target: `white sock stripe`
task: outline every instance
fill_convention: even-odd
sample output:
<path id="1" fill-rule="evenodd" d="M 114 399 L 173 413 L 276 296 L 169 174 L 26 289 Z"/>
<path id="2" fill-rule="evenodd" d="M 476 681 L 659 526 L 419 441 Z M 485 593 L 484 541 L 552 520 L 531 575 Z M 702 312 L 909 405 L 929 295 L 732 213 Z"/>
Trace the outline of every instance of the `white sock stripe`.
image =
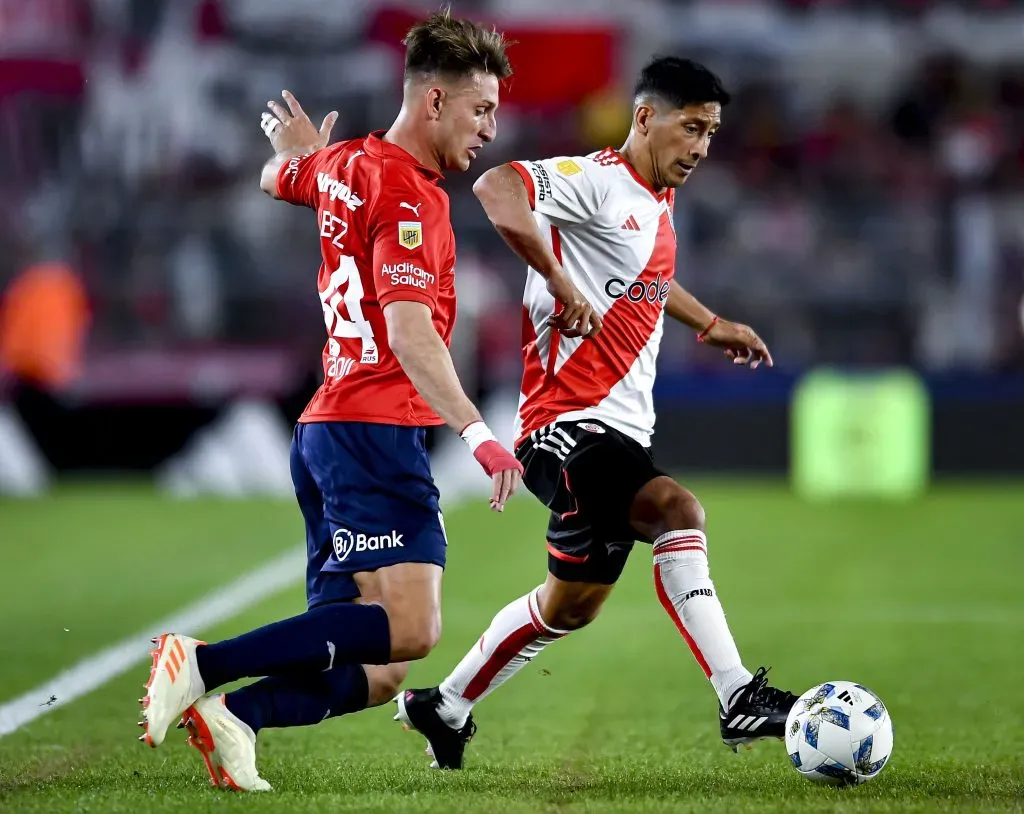
<path id="1" fill-rule="evenodd" d="M 695 550 L 707 554 L 707 547 L 696 540 L 689 540 L 687 541 L 680 541 L 667 544 L 663 544 L 652 549 L 653 554 L 672 552 L 670 551 L 691 550 Z"/>
<path id="2" fill-rule="evenodd" d="M 683 548 L 658 551 L 654 554 L 653 561 L 655 565 L 664 564 L 671 562 L 686 562 L 694 564 L 702 565 L 706 567 L 708 563 L 708 558 L 706 552 L 702 549 L 696 547 L 688 548 Z"/>
<path id="3" fill-rule="evenodd" d="M 677 536 L 697 536 L 703 538 L 707 536 L 702 530 L 694 528 L 690 529 L 676 529 L 666 532 L 656 539 L 655 542 L 671 538 Z"/>
<path id="4" fill-rule="evenodd" d="M 658 564 L 673 560 L 688 559 L 707 560 L 706 536 L 701 531 L 694 529 L 685 529 L 667 532 L 656 539 L 653 546 L 654 562 Z"/>
<path id="5" fill-rule="evenodd" d="M 559 630 L 548 625 L 541 614 L 539 606 L 539 592 L 541 588 L 539 585 L 535 590 L 530 593 L 528 597 L 528 605 L 533 622 L 541 627 L 543 631 L 553 638 L 559 638 L 571 632 L 567 630 Z"/>
<path id="6" fill-rule="evenodd" d="M 693 529 L 688 529 L 684 530 L 675 530 L 667 532 L 656 539 L 653 544 L 655 548 L 671 543 L 683 541 L 694 541 L 705 547 L 707 543 L 705 534 L 699 530 Z"/>
<path id="7" fill-rule="evenodd" d="M 683 540 L 660 545 L 653 549 L 655 554 L 665 552 L 683 550 L 698 550 L 706 553 L 706 546 L 695 540 Z"/>
<path id="8" fill-rule="evenodd" d="M 699 545 L 702 547 L 706 547 L 706 541 L 700 537 L 694 536 L 687 536 L 683 537 L 677 537 L 657 543 L 655 547 L 660 548 L 666 546 L 682 543 L 690 543 Z"/>

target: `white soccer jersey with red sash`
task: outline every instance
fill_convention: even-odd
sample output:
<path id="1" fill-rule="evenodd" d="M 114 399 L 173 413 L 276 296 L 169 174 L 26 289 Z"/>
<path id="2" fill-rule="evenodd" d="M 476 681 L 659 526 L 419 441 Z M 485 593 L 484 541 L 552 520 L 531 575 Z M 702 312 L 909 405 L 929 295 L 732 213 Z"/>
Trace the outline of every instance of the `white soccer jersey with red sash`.
<path id="1" fill-rule="evenodd" d="M 569 339 L 545 325 L 556 307 L 542 277 L 531 267 L 528 272 L 524 296 L 523 339 L 524 371 L 516 430 L 516 443 L 535 430 L 558 421 L 599 419 L 648 447 L 654 427 L 653 385 L 667 297 L 675 266 L 676 240 L 672 221 L 673 189 L 658 194 L 611 148 L 583 157 L 562 157 L 533 162 L 512 162 L 525 181 L 537 220 L 568 276 L 603 318 L 604 329 L 596 339 Z"/>

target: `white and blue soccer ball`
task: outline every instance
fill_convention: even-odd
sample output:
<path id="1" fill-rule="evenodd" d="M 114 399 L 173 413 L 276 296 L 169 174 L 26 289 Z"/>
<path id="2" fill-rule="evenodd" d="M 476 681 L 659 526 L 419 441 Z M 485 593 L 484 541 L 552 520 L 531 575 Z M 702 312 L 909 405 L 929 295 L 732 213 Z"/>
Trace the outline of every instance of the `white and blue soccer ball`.
<path id="1" fill-rule="evenodd" d="M 801 775 L 815 782 L 832 785 L 854 785 L 866 782 L 879 774 L 891 756 L 893 745 L 893 727 L 888 711 L 878 696 L 862 685 L 848 681 L 832 681 L 813 687 L 797 699 L 787 719 L 785 738 L 786 750 L 793 765 Z"/>

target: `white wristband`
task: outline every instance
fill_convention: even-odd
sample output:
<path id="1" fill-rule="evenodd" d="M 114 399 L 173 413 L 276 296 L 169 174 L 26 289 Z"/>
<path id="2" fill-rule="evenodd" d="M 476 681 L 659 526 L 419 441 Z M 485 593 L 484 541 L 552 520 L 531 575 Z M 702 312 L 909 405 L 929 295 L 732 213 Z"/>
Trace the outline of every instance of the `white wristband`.
<path id="1" fill-rule="evenodd" d="M 463 430 L 460 436 L 468 445 L 471 452 L 475 452 L 480 445 L 488 441 L 497 441 L 496 437 L 483 421 L 478 421 L 470 424 Z"/>

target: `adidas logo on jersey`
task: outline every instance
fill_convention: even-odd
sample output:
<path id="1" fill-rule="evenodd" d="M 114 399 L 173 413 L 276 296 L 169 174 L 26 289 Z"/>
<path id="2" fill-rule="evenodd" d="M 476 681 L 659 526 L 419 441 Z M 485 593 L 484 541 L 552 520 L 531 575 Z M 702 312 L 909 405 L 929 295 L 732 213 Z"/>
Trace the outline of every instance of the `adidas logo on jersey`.
<path id="1" fill-rule="evenodd" d="M 616 278 L 609 279 L 604 288 L 606 294 L 615 299 L 626 298 L 629 302 L 638 303 L 645 300 L 651 303 L 662 302 L 667 300 L 670 287 L 670 282 L 663 282 L 660 272 L 654 280 L 646 284 L 638 280 L 630 282 Z"/>
<path id="2" fill-rule="evenodd" d="M 328 194 L 331 201 L 341 200 L 351 211 L 355 211 L 364 202 L 345 183 L 334 178 L 326 173 L 322 172 L 317 175 L 318 190 L 322 194 Z"/>
<path id="3" fill-rule="evenodd" d="M 635 231 L 640 231 L 640 227 L 634 216 L 630 215 L 626 220 L 621 227 L 622 230 Z"/>
<path id="4" fill-rule="evenodd" d="M 339 562 L 345 561 L 353 551 L 357 553 L 387 549 L 398 547 L 404 547 L 402 540 L 403 534 L 393 531 L 388 534 L 369 536 L 363 533 L 353 534 L 349 529 L 338 529 L 333 536 L 333 543 L 336 556 Z"/>

